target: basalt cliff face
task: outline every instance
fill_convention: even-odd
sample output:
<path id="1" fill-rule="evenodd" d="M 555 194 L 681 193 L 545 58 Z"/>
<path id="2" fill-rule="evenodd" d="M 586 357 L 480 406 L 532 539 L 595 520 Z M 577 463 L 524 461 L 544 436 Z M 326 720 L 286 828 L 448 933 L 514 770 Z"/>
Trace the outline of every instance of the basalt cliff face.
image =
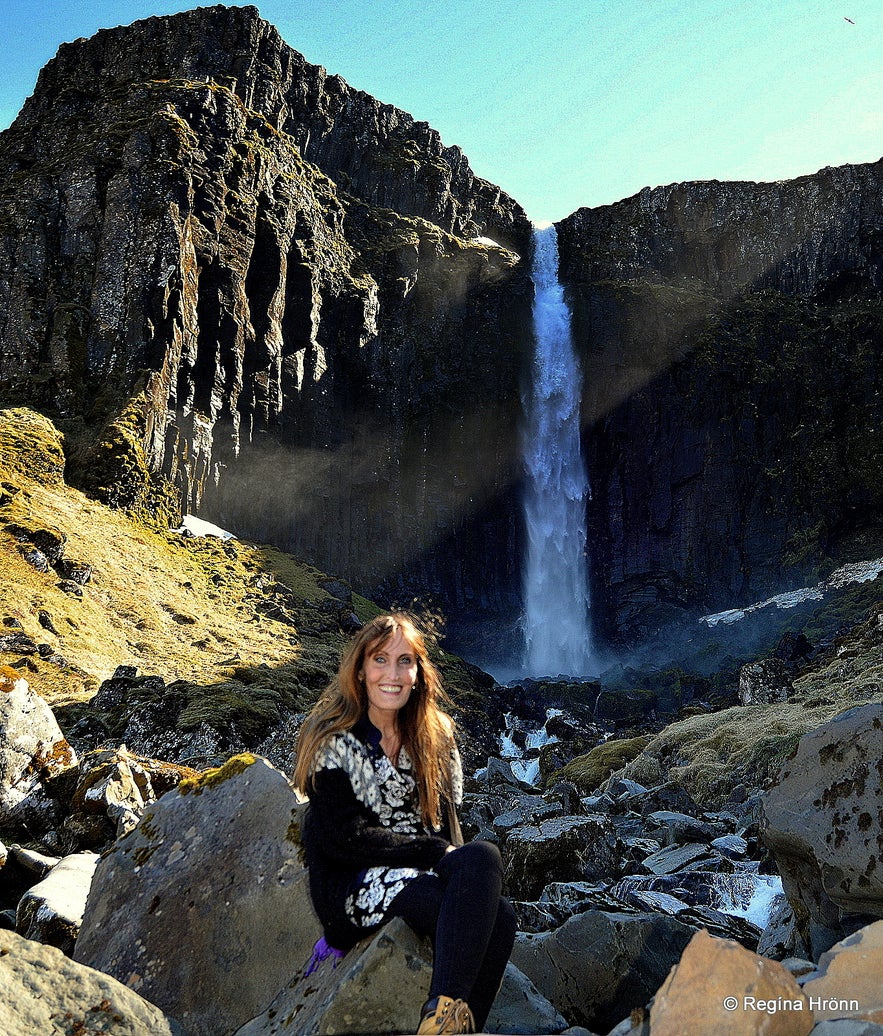
<path id="1" fill-rule="evenodd" d="M 596 591 L 609 635 L 634 641 L 672 620 L 755 601 L 766 594 L 801 585 L 832 557 L 855 559 L 879 547 L 883 444 L 880 354 L 883 332 L 883 163 L 823 170 L 815 175 L 783 183 L 690 183 L 645 191 L 614 206 L 580 210 L 559 224 L 562 279 L 573 308 L 574 331 L 588 375 L 584 401 L 585 443 L 593 490 L 590 518 Z"/>
<path id="2" fill-rule="evenodd" d="M 524 543 L 518 503 L 520 398 L 531 349 L 530 227 L 517 202 L 473 174 L 461 150 L 443 145 L 436 131 L 303 60 L 253 8 L 214 7 L 140 22 L 61 47 L 13 126 L 0 136 L 0 401 L 43 408 L 65 431 L 70 476 L 107 502 L 153 513 L 178 503 L 245 536 L 273 541 L 387 603 L 434 596 L 454 623 L 456 647 L 486 661 L 494 654 L 476 633 L 485 618 L 500 655 L 511 665 Z M 632 643 L 675 621 L 796 585 L 831 558 L 877 545 L 874 518 L 883 503 L 879 353 L 881 342 L 881 165 L 835 169 L 781 184 L 686 184 L 646 191 L 614 206 L 580 210 L 559 224 L 561 267 L 585 369 L 585 448 L 593 489 L 589 515 L 596 616 L 602 639 Z"/>
<path id="3" fill-rule="evenodd" d="M 460 149 L 444 147 L 436 131 L 304 61 L 253 8 L 214 8 L 148 20 L 65 45 L 41 73 L 35 93 L 0 142 L 0 400 L 37 404 L 62 421 L 68 434 L 70 470 L 107 501 L 132 507 L 155 507 L 157 494 L 144 489 L 147 471 L 166 476 L 186 507 L 253 538 L 262 536 L 389 598 L 431 590 L 447 601 L 517 611 L 517 512 L 511 487 L 517 472 L 518 381 L 529 336 L 530 284 L 518 254 L 527 248 L 529 225 L 517 203 L 472 173 Z"/>

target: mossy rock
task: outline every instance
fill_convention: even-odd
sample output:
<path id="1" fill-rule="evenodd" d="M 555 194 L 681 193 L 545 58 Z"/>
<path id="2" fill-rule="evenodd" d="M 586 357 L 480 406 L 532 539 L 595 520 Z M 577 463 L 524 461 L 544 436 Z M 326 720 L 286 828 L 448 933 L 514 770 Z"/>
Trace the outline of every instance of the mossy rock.
<path id="1" fill-rule="evenodd" d="M 244 772 L 258 761 L 258 757 L 248 753 L 243 753 L 230 758 L 220 767 L 207 770 L 201 773 L 196 777 L 184 780 L 178 785 L 178 792 L 182 795 L 193 794 L 198 795 L 219 786 L 228 780 Z"/>
<path id="2" fill-rule="evenodd" d="M 638 757 L 651 740 L 648 735 L 626 739 L 609 741 L 594 748 L 588 753 L 573 760 L 561 769 L 550 775 L 546 784 L 553 784 L 559 781 L 572 781 L 582 793 L 589 793 L 596 790 L 610 775 Z"/>
<path id="3" fill-rule="evenodd" d="M 7 408 L 0 411 L 0 456 L 7 472 L 19 472 L 40 483 L 55 484 L 63 482 L 65 469 L 64 437 L 50 420 L 37 412 L 26 408 Z"/>

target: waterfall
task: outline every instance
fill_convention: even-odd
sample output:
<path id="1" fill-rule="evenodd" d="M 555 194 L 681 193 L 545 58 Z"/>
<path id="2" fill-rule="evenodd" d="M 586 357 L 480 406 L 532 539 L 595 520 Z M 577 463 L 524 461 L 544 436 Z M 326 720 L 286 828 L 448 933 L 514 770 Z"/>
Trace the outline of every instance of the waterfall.
<path id="1" fill-rule="evenodd" d="M 524 510 L 528 542 L 523 590 L 525 610 L 523 617 L 526 673 L 535 676 L 550 675 L 587 676 L 594 671 L 590 618 L 585 513 L 590 488 L 580 449 L 580 406 L 582 379 L 571 337 L 570 316 L 558 278 L 558 246 L 555 226 L 534 229 L 532 271 L 535 293 L 533 313 L 535 344 L 531 383 L 525 398 L 526 425 L 523 444 L 526 475 Z"/>

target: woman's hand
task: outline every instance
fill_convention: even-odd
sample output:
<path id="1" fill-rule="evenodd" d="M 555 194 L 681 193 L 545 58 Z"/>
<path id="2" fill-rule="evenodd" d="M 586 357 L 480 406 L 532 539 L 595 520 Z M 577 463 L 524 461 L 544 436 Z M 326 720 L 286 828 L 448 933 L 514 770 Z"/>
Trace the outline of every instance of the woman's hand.
<path id="1" fill-rule="evenodd" d="M 445 850 L 445 854 L 451 853 L 451 852 L 455 851 L 458 847 L 452 844 L 449 844 Z"/>

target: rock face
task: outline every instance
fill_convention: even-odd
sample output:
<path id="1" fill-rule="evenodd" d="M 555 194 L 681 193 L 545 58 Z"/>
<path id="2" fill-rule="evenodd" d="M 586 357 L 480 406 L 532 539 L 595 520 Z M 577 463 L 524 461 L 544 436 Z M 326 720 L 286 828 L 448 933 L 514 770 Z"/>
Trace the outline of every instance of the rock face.
<path id="1" fill-rule="evenodd" d="M 0 934 L 0 1030 L 7 1036 L 32 1036 L 36 1033 L 100 1033 L 113 1036 L 185 1036 L 179 1024 L 115 979 L 70 960 L 59 950 L 5 931 Z"/>
<path id="2" fill-rule="evenodd" d="M 436 131 L 310 64 L 251 8 L 213 7 L 137 23 L 61 47 L 14 125 L 0 137 L 0 399 L 45 407 L 74 431 L 70 469 L 83 486 L 111 503 L 162 513 L 174 499 L 246 537 L 274 541 L 385 603 L 431 594 L 455 620 L 448 625 L 459 651 L 511 664 L 515 620 L 520 611 L 520 394 L 530 354 L 529 225 L 517 203 L 473 174 L 460 149 L 443 145 Z M 617 205 L 579 210 L 559 225 L 561 272 L 574 313 L 574 335 L 585 364 L 585 448 L 593 491 L 589 516 L 598 639 L 639 641 L 669 624 L 795 585 L 832 550 L 861 532 L 883 505 L 880 427 L 881 168 L 879 164 L 838 168 L 782 184 L 685 184 L 645 191 Z M 495 622 L 485 644 L 476 633 L 483 616 Z M 35 546 L 33 564 L 50 564 Z"/>
<path id="3" fill-rule="evenodd" d="M 555 931 L 536 935 L 518 935 L 511 961 L 525 973 L 542 993 L 571 1020 L 605 1033 L 633 1009 L 644 1005 L 651 997 L 690 940 L 693 930 L 675 919 L 646 914 L 627 916 L 590 911 L 571 918 Z"/>
<path id="4" fill-rule="evenodd" d="M 798 930 L 816 956 L 856 927 L 853 915 L 883 917 L 883 888 L 880 861 L 881 759 L 883 755 L 883 705 L 871 704 L 851 708 L 802 737 L 797 752 L 784 767 L 778 785 L 764 796 L 762 828 L 764 841 L 772 851 L 783 880 L 783 887 L 793 909 Z"/>
<path id="5" fill-rule="evenodd" d="M 185 505 L 244 535 L 272 540 L 367 587 L 432 589 L 478 608 L 512 609 L 517 596 L 515 478 L 519 380 L 529 324 L 530 284 L 516 253 L 526 249 L 528 223 L 517 203 L 472 173 L 460 149 L 444 147 L 435 131 L 306 62 L 251 8 L 215 7 L 137 23 L 62 47 L 14 124 L 0 139 L 0 399 L 26 399 L 65 418 L 83 419 L 93 445 L 72 468 L 85 486 L 112 503 L 156 509 L 148 471 L 172 480 Z M 457 537 L 456 562 L 447 550 Z"/>
<path id="6" fill-rule="evenodd" d="M 221 769 L 208 772 L 161 798 L 136 828 L 103 857 L 96 872 L 75 951 L 75 959 L 114 976 L 179 1020 L 191 1036 L 224 1036 L 263 1010 L 306 960 L 320 929 L 310 907 L 305 870 L 298 858 L 298 803 L 283 774 L 252 756 L 236 756 Z"/>
<path id="7" fill-rule="evenodd" d="M 686 183 L 645 191 L 616 205 L 579 210 L 559 224 L 561 275 L 574 311 L 574 337 L 589 375 L 584 399 L 585 445 L 593 493 L 589 516 L 593 574 L 610 636 L 632 640 L 698 609 L 712 612 L 802 584 L 805 568 L 868 523 L 880 504 L 879 372 L 870 358 L 881 338 L 880 299 L 883 282 L 880 242 L 882 163 L 837 168 L 782 183 Z"/>

